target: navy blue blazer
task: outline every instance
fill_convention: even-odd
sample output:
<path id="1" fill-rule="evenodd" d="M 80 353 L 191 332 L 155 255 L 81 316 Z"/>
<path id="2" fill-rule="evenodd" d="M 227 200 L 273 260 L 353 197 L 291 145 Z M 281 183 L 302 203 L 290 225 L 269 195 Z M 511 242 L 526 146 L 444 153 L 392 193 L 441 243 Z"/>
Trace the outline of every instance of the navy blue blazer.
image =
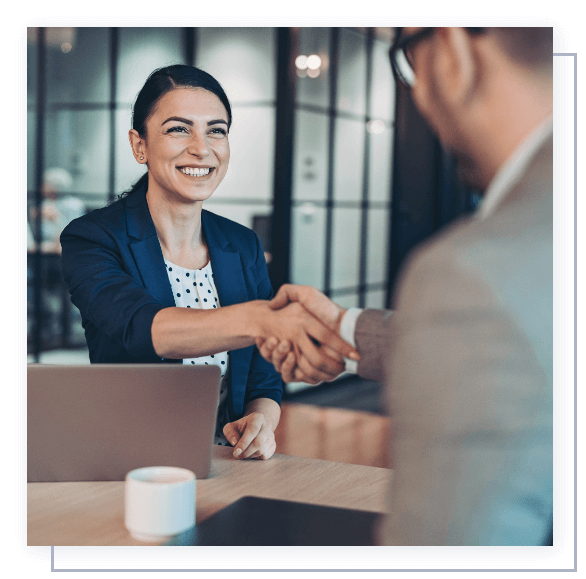
<path id="1" fill-rule="evenodd" d="M 79 309 L 92 363 L 179 363 L 182 361 L 163 359 L 155 353 L 151 336 L 151 327 L 154 316 L 162 309 L 176 306 L 155 228 L 146 200 L 146 186 L 125 198 L 72 221 L 64 230 L 61 236 L 63 273 L 70 292 L 72 303 Z M 260 241 L 252 230 L 203 209 L 202 214 L 202 231 L 207 244 L 221 307 L 258 299 L 271 299 L 272 290 Z M 261 357 L 255 345 L 229 352 L 229 389 L 228 404 L 231 421 L 240 418 L 247 403 L 257 398 L 271 398 L 280 404 L 283 388 L 282 379 L 272 366 Z"/>

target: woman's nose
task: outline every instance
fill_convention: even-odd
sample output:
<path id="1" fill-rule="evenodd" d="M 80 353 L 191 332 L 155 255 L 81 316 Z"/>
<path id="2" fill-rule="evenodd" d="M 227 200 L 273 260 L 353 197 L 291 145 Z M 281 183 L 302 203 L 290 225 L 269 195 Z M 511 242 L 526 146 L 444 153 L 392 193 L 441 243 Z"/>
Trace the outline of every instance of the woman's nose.
<path id="1" fill-rule="evenodd" d="M 192 137 L 188 146 L 188 152 L 193 155 L 197 156 L 201 158 L 208 156 L 210 153 L 210 148 L 205 134 L 199 134 L 195 133 Z"/>

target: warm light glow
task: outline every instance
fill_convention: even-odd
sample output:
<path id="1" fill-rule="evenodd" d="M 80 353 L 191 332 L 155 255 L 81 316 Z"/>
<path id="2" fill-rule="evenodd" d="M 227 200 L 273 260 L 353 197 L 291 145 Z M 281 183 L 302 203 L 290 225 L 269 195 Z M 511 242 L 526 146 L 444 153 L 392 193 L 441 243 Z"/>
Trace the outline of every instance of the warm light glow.
<path id="1" fill-rule="evenodd" d="M 296 67 L 301 70 L 304 70 L 308 68 L 308 57 L 304 55 L 300 55 L 296 58 L 295 63 Z"/>
<path id="2" fill-rule="evenodd" d="M 309 56 L 306 61 L 306 65 L 309 69 L 316 70 L 320 68 L 321 64 L 321 58 L 317 55 L 314 54 Z"/>
<path id="3" fill-rule="evenodd" d="M 61 50 L 63 53 L 67 53 L 71 51 L 72 47 L 71 43 L 65 42 L 61 44 Z"/>
<path id="4" fill-rule="evenodd" d="M 308 76 L 311 78 L 316 78 L 318 77 L 320 73 L 320 69 L 319 68 L 314 70 L 314 69 L 309 68 L 307 71 Z"/>
<path id="5" fill-rule="evenodd" d="M 386 130 L 386 126 L 384 122 L 380 120 L 372 120 L 368 122 L 366 127 L 368 132 L 372 134 L 380 134 L 382 133 Z"/>

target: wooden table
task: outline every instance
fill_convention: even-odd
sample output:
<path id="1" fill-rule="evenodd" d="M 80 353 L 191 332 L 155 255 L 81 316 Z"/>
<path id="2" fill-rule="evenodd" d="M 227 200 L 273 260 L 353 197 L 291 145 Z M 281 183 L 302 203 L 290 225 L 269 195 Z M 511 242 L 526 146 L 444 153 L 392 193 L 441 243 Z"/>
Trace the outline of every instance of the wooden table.
<path id="1" fill-rule="evenodd" d="M 197 481 L 196 496 L 196 523 L 201 522 L 226 506 L 248 495 L 384 513 L 386 493 L 393 473 L 388 469 L 276 454 L 268 461 L 232 459 L 232 448 L 215 446 L 213 450 L 213 464 L 210 478 Z M 142 543 L 132 538 L 124 526 L 124 482 L 111 482 L 28 483 L 28 545 L 79 546 L 141 545 L 158 543 Z"/>

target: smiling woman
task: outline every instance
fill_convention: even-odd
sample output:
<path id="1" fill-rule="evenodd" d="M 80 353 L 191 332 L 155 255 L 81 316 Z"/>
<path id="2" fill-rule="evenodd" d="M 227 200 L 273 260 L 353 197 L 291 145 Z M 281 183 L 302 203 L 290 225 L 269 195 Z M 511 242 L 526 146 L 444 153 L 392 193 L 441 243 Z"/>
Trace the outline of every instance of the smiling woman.
<path id="1" fill-rule="evenodd" d="M 135 100 L 129 138 L 135 160 L 148 168 L 142 178 L 115 203 L 70 222 L 61 235 L 63 273 L 74 304 L 80 311 L 92 363 L 181 363 L 189 365 L 218 365 L 223 372 L 215 443 L 235 445 L 234 457 L 269 459 L 276 449 L 274 431 L 279 421 L 282 382 L 272 365 L 264 361 L 254 345 L 255 339 L 276 336 L 294 345 L 307 363 L 306 371 L 318 379 L 331 379 L 343 369 L 343 356 L 358 355 L 333 332 L 295 303 L 276 311 L 267 304 L 272 292 L 262 248 L 255 232 L 203 209 L 203 202 L 213 194 L 227 172 L 230 154 L 228 137 L 232 120 L 230 104 L 221 86 L 212 76 L 194 67 L 175 65 L 153 71 Z"/>

